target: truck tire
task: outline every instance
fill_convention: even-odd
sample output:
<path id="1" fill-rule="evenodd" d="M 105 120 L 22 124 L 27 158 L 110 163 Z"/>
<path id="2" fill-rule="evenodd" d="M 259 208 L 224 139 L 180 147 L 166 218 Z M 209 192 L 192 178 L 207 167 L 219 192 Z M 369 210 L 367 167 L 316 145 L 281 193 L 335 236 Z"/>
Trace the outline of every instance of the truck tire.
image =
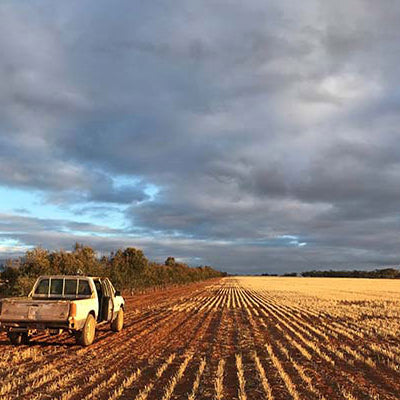
<path id="1" fill-rule="evenodd" d="M 116 332 L 120 332 L 122 330 L 124 321 L 124 313 L 122 308 L 118 311 L 117 316 L 113 321 L 112 320 L 111 327 L 112 331 Z"/>
<path id="2" fill-rule="evenodd" d="M 19 345 L 23 344 L 28 345 L 29 343 L 29 337 L 27 332 L 9 332 L 7 335 L 10 341 L 13 345 Z"/>
<path id="3" fill-rule="evenodd" d="M 11 344 L 16 345 L 21 345 L 22 343 L 22 333 L 16 332 L 9 332 L 7 335 L 11 343 Z"/>
<path id="4" fill-rule="evenodd" d="M 95 333 L 96 321 L 93 315 L 89 314 L 87 318 L 83 328 L 82 331 L 78 332 L 77 337 L 76 335 L 77 343 L 83 346 L 88 346 L 92 344 L 94 340 L 95 336 Z"/>
<path id="5" fill-rule="evenodd" d="M 26 332 L 27 333 L 22 333 L 22 344 L 27 345 L 31 344 L 30 343 L 30 337 L 28 333 Z"/>

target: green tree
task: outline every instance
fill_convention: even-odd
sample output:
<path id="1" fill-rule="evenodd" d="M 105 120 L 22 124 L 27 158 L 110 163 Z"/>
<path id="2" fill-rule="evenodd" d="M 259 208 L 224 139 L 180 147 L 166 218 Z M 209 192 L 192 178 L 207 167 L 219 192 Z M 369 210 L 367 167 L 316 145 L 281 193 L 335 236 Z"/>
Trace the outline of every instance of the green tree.
<path id="1" fill-rule="evenodd" d="M 92 248 L 88 246 L 84 246 L 83 244 L 75 243 L 74 249 L 72 253 L 74 257 L 75 269 L 75 274 L 80 270 L 83 274 L 92 275 L 101 275 L 101 270 L 99 261 L 97 260 L 96 253 Z"/>
<path id="2" fill-rule="evenodd" d="M 56 273 L 68 275 L 73 275 L 77 273 L 77 269 L 75 257 L 75 254 L 68 252 L 64 250 L 56 251 L 51 253 L 49 257 L 51 266 L 53 273 Z"/>
<path id="3" fill-rule="evenodd" d="M 123 251 L 124 262 L 128 271 L 132 274 L 135 275 L 142 273 L 146 268 L 148 264 L 148 261 L 143 252 L 144 251 L 129 247 Z"/>

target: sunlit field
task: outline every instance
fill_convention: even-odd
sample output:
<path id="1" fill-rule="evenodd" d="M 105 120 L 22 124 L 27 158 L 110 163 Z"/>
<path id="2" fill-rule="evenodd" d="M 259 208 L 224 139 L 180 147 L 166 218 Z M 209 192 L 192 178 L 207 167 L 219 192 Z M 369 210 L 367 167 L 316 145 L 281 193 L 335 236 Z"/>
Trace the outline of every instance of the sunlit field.
<path id="1" fill-rule="evenodd" d="M 69 335 L 43 336 L 33 339 L 30 346 L 11 347 L 5 335 L 0 336 L 0 395 L 1 399 L 134 399 L 138 400 L 199 399 L 275 399 L 279 400 L 294 399 L 400 399 L 400 393 L 400 281 L 329 278 L 232 277 L 210 281 L 128 298 L 125 329 L 117 334 L 110 332 L 108 325 L 98 328 L 95 344 L 87 348 L 80 348 Z"/>

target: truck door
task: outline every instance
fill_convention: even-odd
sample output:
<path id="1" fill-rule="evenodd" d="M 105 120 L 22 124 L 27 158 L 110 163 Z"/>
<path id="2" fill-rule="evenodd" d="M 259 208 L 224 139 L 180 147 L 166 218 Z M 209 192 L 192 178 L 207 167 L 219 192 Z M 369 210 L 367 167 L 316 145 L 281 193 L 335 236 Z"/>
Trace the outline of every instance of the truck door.
<path id="1" fill-rule="evenodd" d="M 105 321 L 110 321 L 112 320 L 113 312 L 113 294 L 110 287 L 109 288 L 108 281 L 105 279 L 101 281 L 103 291 L 102 308 L 102 320 Z"/>
<path id="2" fill-rule="evenodd" d="M 116 291 L 111 282 L 108 278 L 106 278 L 107 284 L 109 288 L 113 304 L 113 312 L 119 311 L 118 310 L 118 304 L 116 304 Z"/>

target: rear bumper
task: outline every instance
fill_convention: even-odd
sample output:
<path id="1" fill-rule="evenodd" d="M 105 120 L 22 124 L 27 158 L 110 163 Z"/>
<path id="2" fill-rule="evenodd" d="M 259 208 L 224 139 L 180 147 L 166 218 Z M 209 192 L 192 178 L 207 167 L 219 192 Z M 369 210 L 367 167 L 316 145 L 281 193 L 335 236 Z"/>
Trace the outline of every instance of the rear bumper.
<path id="1" fill-rule="evenodd" d="M 39 331 L 44 331 L 54 329 L 79 330 L 81 329 L 80 322 L 70 317 L 67 321 L 6 321 L 0 321 L 0 331 L 10 332 L 17 331 L 23 332 L 32 330 Z"/>

